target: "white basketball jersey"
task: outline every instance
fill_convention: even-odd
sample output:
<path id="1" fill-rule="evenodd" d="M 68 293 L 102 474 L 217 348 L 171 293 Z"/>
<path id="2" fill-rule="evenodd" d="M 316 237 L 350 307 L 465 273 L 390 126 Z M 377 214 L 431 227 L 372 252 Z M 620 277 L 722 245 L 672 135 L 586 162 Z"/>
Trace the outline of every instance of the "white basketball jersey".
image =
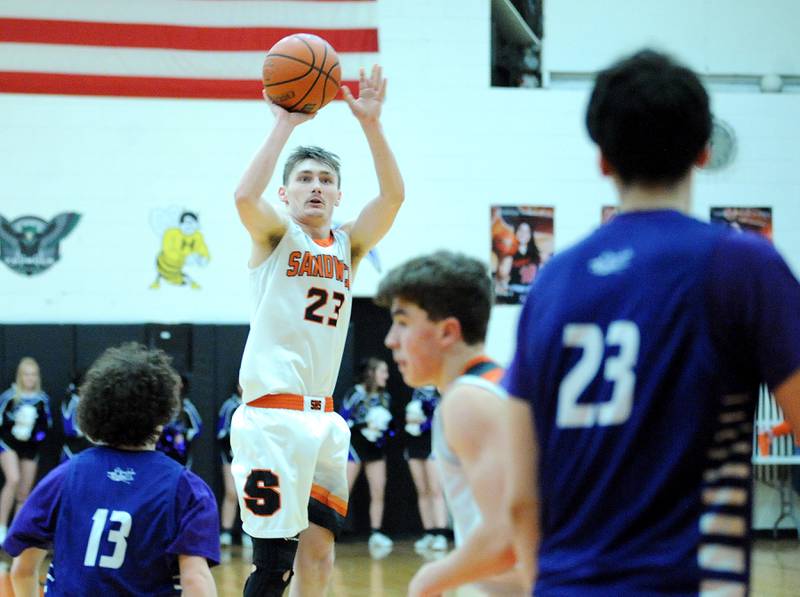
<path id="1" fill-rule="evenodd" d="M 249 333 L 243 356 L 240 374 L 244 402 L 249 402 L 266 394 L 289 393 L 310 396 L 330 396 L 336 383 L 351 314 L 351 250 L 349 236 L 341 231 L 334 230 L 327 247 L 314 241 L 295 222 L 290 220 L 285 234 L 272 253 L 262 264 L 250 270 L 252 305 Z"/>
<path id="2" fill-rule="evenodd" d="M 469 483 L 460 461 L 447 444 L 440 410 L 441 406 L 435 411 L 432 426 L 432 449 L 433 457 L 439 471 L 443 491 L 453 519 L 453 527 L 456 545 L 461 545 L 465 539 L 477 526 L 481 520 L 481 513 L 470 488 Z M 498 395 L 503 398 L 507 398 L 506 392 L 496 384 L 477 375 L 468 375 L 457 378 L 452 384 L 450 389 L 461 384 L 474 385 Z"/>

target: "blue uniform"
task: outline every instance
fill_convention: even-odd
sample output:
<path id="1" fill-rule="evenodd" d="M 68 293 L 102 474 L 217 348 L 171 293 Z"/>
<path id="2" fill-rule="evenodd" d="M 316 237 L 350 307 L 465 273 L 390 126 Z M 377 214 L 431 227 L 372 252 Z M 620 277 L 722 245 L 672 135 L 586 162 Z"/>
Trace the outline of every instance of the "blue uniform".
<path id="1" fill-rule="evenodd" d="M 202 420 L 196 406 L 187 398 L 183 398 L 181 410 L 176 418 L 165 425 L 156 445 L 156 450 L 160 451 L 187 467 L 191 469 L 191 454 L 190 450 L 192 441 L 202 432 Z"/>
<path id="2" fill-rule="evenodd" d="M 70 384 L 67 389 L 65 398 L 61 405 L 62 423 L 65 441 L 62 447 L 61 462 L 65 461 L 80 452 L 86 449 L 92 445 L 82 432 L 79 427 L 77 419 L 77 409 L 80 399 L 75 384 Z"/>
<path id="3" fill-rule="evenodd" d="M 441 399 L 441 396 L 436 388 L 428 385 L 427 387 L 415 388 L 412 393 L 411 400 L 419 400 L 422 406 L 423 412 L 427 418 L 420 425 L 420 430 L 423 434 L 430 433 L 431 430 L 434 413 Z"/>
<path id="4" fill-rule="evenodd" d="M 414 388 L 410 402 L 415 401 L 419 401 L 425 420 L 419 423 L 419 435 L 414 435 L 408 434 L 406 438 L 404 456 L 406 460 L 415 459 L 425 460 L 431 457 L 431 433 L 433 417 L 435 411 L 442 397 L 434 386 L 427 386 L 420 388 Z"/>
<path id="5" fill-rule="evenodd" d="M 391 402 L 391 397 L 389 393 L 383 390 L 368 394 L 363 384 L 357 384 L 347 392 L 343 399 L 340 414 L 351 429 L 350 446 L 348 454 L 348 461 L 360 463 L 380 460 L 385 457 L 384 451 L 388 438 L 393 436 L 395 431 L 388 425 L 377 434 L 374 440 L 366 438 L 361 432 L 368 427 L 368 414 L 373 407 L 381 407 L 389 411 Z"/>
<path id="6" fill-rule="evenodd" d="M 154 451 L 128 451 L 104 447 L 94 447 L 82 452 L 53 470 L 38 484 L 14 520 L 3 546 L 10 555 L 17 556 L 27 547 L 54 548 L 54 557 L 48 577 L 46 592 L 48 596 L 103 595 L 180 595 L 178 554 L 204 556 L 213 565 L 220 560 L 219 531 L 216 501 L 209 487 L 198 477 L 161 453 Z"/>
<path id="7" fill-rule="evenodd" d="M 230 464 L 232 461 L 232 452 L 230 442 L 231 422 L 234 411 L 242 404 L 242 397 L 235 393 L 224 401 L 219 410 L 216 429 L 217 434 L 216 437 L 221 449 L 221 456 L 223 464 Z"/>
<path id="8" fill-rule="evenodd" d="M 22 459 L 34 460 L 38 458 L 40 448 L 47 435 L 52 427 L 52 417 L 49 404 L 49 396 L 43 391 L 25 394 L 18 391 L 14 383 L 11 388 L 0 394 L 0 451 L 13 450 Z M 28 408 L 32 414 L 29 420 L 23 413 Z M 26 424 L 21 424 L 25 418 Z"/>
<path id="9" fill-rule="evenodd" d="M 750 467 L 754 405 L 760 381 L 776 387 L 800 367 L 800 285 L 772 246 L 756 236 L 706 224 L 673 211 L 621 214 L 581 243 L 555 257 L 537 276 L 520 319 L 517 351 L 504 383 L 510 394 L 531 402 L 539 448 L 542 533 L 536 595 L 696 595 L 717 589 L 745 595 L 749 581 Z"/>

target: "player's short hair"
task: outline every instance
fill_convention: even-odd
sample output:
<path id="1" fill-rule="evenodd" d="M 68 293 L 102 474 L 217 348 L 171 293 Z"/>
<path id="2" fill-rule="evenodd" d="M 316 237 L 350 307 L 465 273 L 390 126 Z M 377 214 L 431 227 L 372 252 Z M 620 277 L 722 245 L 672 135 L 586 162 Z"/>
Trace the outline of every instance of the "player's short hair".
<path id="1" fill-rule="evenodd" d="M 708 95 L 697 75 L 665 54 L 646 49 L 620 61 L 598 74 L 586 114 L 586 122 L 589 134 L 624 184 L 636 183 L 670 186 L 685 176 L 709 140 L 712 124 Z"/>
<path id="2" fill-rule="evenodd" d="M 158 428 L 173 419 L 180 406 L 179 394 L 180 378 L 171 365 L 171 358 L 161 350 L 148 348 L 136 343 L 126 343 L 116 347 L 107 349 L 90 367 L 79 393 L 81 397 L 77 410 L 78 423 L 83 432 L 93 441 L 113 446 L 142 446 L 157 439 L 159 434 Z"/>
<path id="3" fill-rule="evenodd" d="M 449 251 L 440 251 L 412 259 L 391 270 L 380 283 L 375 300 L 376 304 L 388 308 L 396 297 L 411 302 L 424 310 L 431 321 L 439 321 L 453 316 L 460 322 L 463 340 L 470 345 L 485 341 L 491 309 L 494 298 L 492 282 L 488 274 L 488 268 L 483 262 L 465 255 Z"/>
<path id="4" fill-rule="evenodd" d="M 322 148 L 315 146 L 299 146 L 289 155 L 284 166 L 283 177 L 283 185 L 287 185 L 292 171 L 297 164 L 306 159 L 311 159 L 319 162 L 331 168 L 336 173 L 336 178 L 337 188 L 341 188 L 341 168 L 339 156 Z"/>

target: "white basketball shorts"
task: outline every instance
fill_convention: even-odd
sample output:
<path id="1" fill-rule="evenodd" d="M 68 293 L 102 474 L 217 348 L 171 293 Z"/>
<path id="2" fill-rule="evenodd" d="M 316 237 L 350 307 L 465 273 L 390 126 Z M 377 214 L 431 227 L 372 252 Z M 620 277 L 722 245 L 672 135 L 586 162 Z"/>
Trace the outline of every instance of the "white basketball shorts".
<path id="1" fill-rule="evenodd" d="M 346 471 L 350 434 L 348 426 L 339 414 L 319 408 L 320 399 L 298 396 L 301 406 L 305 400 L 305 410 L 259 407 L 243 404 L 233 414 L 231 427 L 232 471 L 237 491 L 244 531 L 256 538 L 290 538 L 308 527 L 309 521 L 329 529 L 337 536 L 347 514 L 348 488 Z"/>

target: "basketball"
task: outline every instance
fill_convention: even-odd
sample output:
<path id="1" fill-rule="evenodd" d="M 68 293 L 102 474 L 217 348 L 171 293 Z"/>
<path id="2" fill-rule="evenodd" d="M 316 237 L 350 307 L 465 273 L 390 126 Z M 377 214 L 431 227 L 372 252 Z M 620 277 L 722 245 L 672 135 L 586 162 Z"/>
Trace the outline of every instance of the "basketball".
<path id="1" fill-rule="evenodd" d="M 341 71 L 338 55 L 328 42 L 313 34 L 300 33 L 288 36 L 277 42 L 268 52 L 264 62 L 262 76 L 264 87 L 270 100 L 291 112 L 315 113 L 332 100 L 340 89 Z"/>

